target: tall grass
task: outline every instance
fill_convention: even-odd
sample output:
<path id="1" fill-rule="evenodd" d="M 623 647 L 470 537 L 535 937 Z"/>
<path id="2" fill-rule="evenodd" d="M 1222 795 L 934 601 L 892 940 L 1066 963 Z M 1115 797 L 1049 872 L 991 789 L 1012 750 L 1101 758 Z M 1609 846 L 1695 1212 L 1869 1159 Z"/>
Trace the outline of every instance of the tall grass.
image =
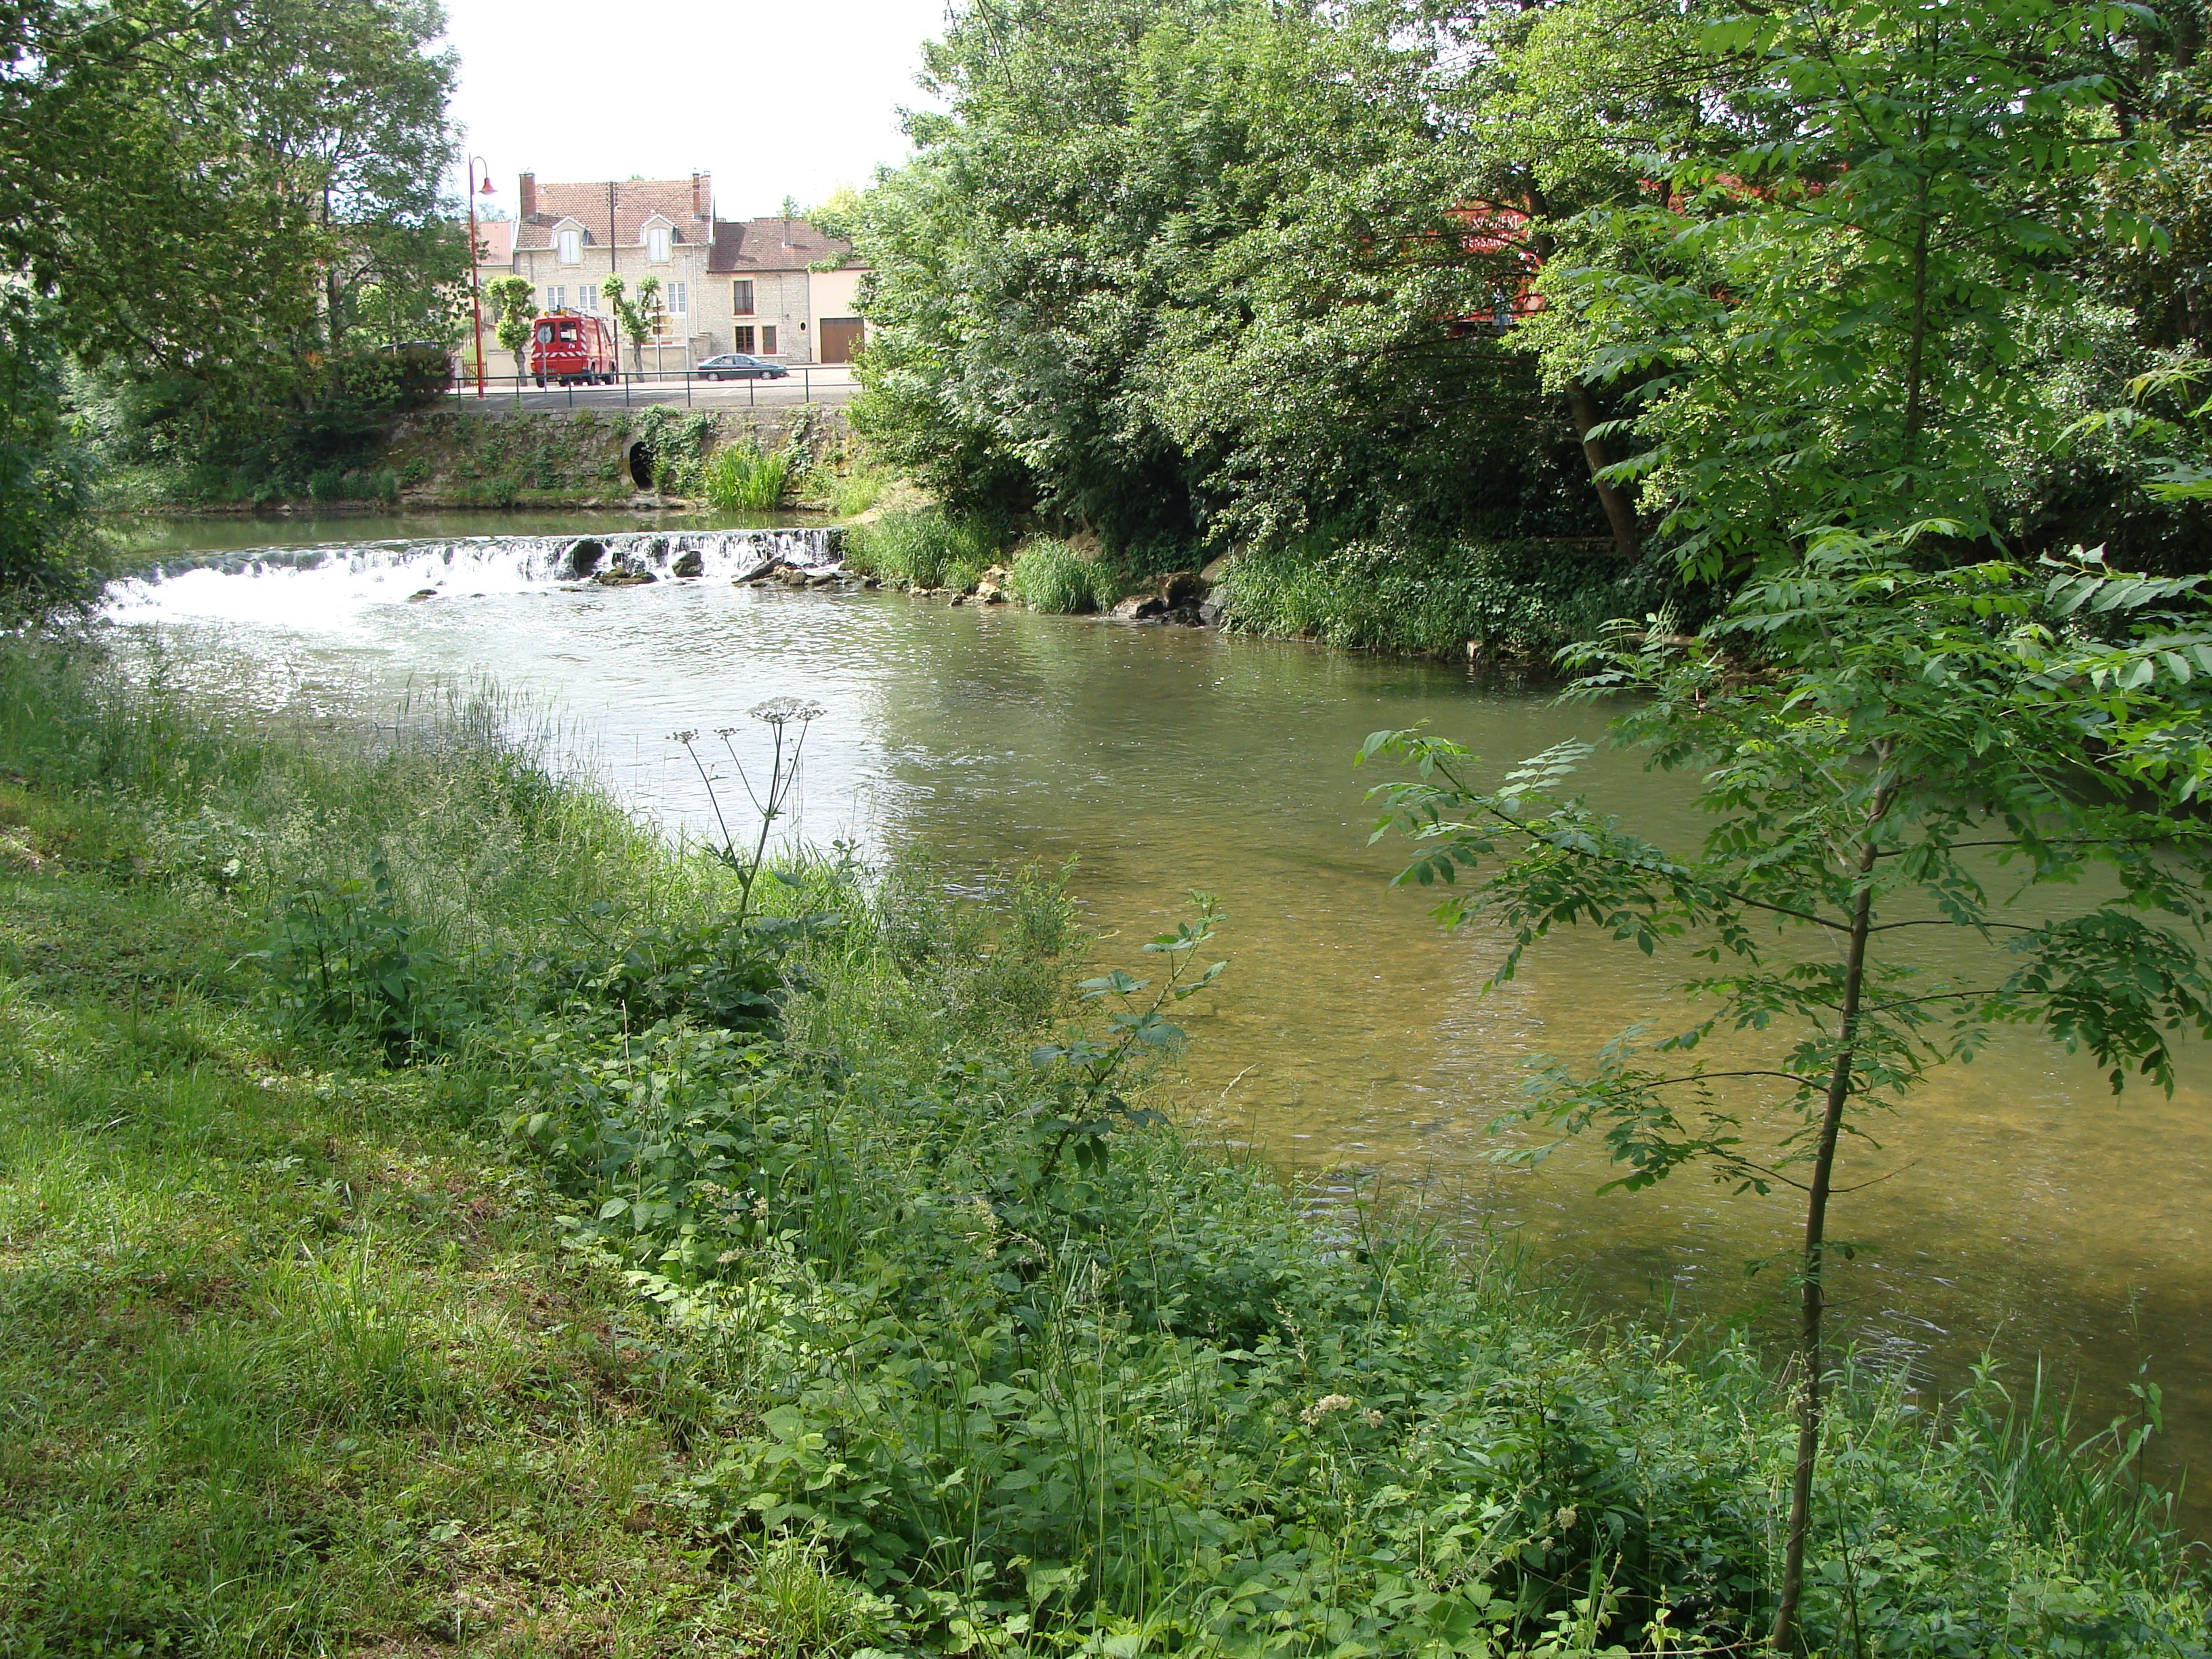
<path id="1" fill-rule="evenodd" d="M 668 1533 L 639 1531 L 640 1494 L 702 1427 L 705 1397 L 682 1359 L 653 1359 L 615 1339 L 638 1322 L 626 1288 L 562 1263 L 529 1173 L 471 1125 L 528 1085 L 516 1052 L 479 1040 L 434 1066 L 396 1069 L 342 1032 L 298 1032 L 272 1017 L 261 974 L 240 952 L 294 881 L 359 875 L 381 854 L 401 878 L 404 905 L 453 964 L 449 992 L 489 1012 L 576 928 L 712 908 L 714 873 L 676 859 L 594 792 L 560 779 L 510 738 L 514 712 L 479 698 L 419 704 L 382 735 L 226 714 L 121 672 L 98 653 L 15 640 L 0 648 L 0 1652 L 33 1656 L 178 1653 L 212 1659 L 440 1645 L 662 1652 L 696 1646 L 696 1620 L 725 1631 L 768 1629 L 754 1593 Z"/>
<path id="2" fill-rule="evenodd" d="M 1017 556 L 1009 572 L 1009 585 L 1015 597 L 1036 610 L 1059 614 L 1082 614 L 1104 609 L 1117 597 L 1118 584 L 1109 571 L 1084 557 L 1064 540 L 1041 537 L 1028 543 Z"/>
<path id="3" fill-rule="evenodd" d="M 889 490 L 892 481 L 884 471 L 864 464 L 854 464 L 842 474 L 830 465 L 817 465 L 803 481 L 808 498 L 823 501 L 835 516 L 844 519 L 856 516 L 876 506 Z"/>
<path id="4" fill-rule="evenodd" d="M 41 789 L 132 803 L 131 813 L 109 818 L 100 834 L 120 838 L 111 856 L 175 878 L 219 871 L 232 903 L 270 906 L 300 879 L 358 878 L 382 857 L 415 918 L 443 949 L 526 954 L 562 933 L 568 918 L 604 900 L 623 914 L 705 907 L 718 890 L 705 868 L 669 860 L 661 843 L 599 790 L 556 775 L 544 755 L 551 734 L 526 709 L 492 689 L 434 690 L 411 697 L 377 733 L 332 733 L 318 721 L 215 709 L 161 684 L 159 661 L 131 673 L 91 647 L 16 641 L 0 652 L 0 766 L 27 775 Z"/>
<path id="5" fill-rule="evenodd" d="M 790 458 L 782 453 L 766 453 L 753 444 L 732 442 L 717 448 L 701 466 L 701 489 L 711 506 L 720 510 L 769 510 L 781 504 L 792 479 Z"/>
<path id="6" fill-rule="evenodd" d="M 52 869 L 13 882 L 0 930 L 13 973 L 60 955 L 100 1008 L 149 1006 L 137 1037 L 94 1011 L 66 1020 L 0 988 L 7 1074 L 37 1107 L 0 1123 L 0 1233 L 9 1245 L 9 1416 L 0 1426 L 0 1644 L 57 1653 L 130 1644 L 227 1653 L 404 1641 L 376 1598 L 398 1598 L 414 1632 L 525 1648 L 525 1607 L 644 1575 L 605 1558 L 631 1523 L 651 1569 L 689 1587 L 671 1621 L 568 1644 L 661 1651 L 704 1606 L 762 1650 L 1462 1656 L 1741 1651 L 1765 1626 L 1794 1439 L 1786 1394 L 1749 1346 L 1589 1328 L 1508 1255 L 1475 1255 L 1412 1218 L 1340 1208 L 1318 1223 L 1267 1173 L 1127 1112 L 1082 1121 L 1036 1034 L 1060 1015 L 1081 939 L 1058 878 L 1015 872 L 958 896 L 924 863 L 793 860 L 769 933 L 793 941 L 781 1025 L 763 1033 L 609 1013 L 608 985 L 644 983 L 633 942 L 712 919 L 735 898 L 726 870 L 655 841 L 512 738 L 514 714 L 487 700 L 445 700 L 374 740 L 214 716 L 100 659 L 16 644 L 0 651 L 0 764 L 33 780 L 7 799 Z M 1803 1614 L 1813 1647 L 1832 1655 L 2191 1654 L 2203 1643 L 2206 1595 L 2123 1439 L 2086 1433 L 1995 1370 L 1936 1412 L 1881 1379 L 1840 1379 L 1819 1498 L 1820 1555 Z M 395 872 L 396 908 L 434 936 L 470 1036 L 425 1066 L 279 1024 L 225 936 L 252 928 L 290 880 L 359 874 L 380 858 Z M 507 1253 L 487 1262 L 472 1203 L 487 1193 L 508 1207 Z M 88 1320 L 106 1334 L 87 1384 L 74 1368 Z M 554 1332 L 601 1365 L 570 1386 Z M 605 970 L 550 980 L 532 963 L 567 955 Z M 588 1519 L 541 1536 L 563 1503 Z"/>
<path id="7" fill-rule="evenodd" d="M 876 521 L 853 527 L 848 544 L 847 562 L 852 568 L 894 585 L 928 589 L 970 586 L 992 561 L 998 548 L 995 538 L 980 524 L 951 519 L 940 509 L 932 508 L 887 513 Z"/>

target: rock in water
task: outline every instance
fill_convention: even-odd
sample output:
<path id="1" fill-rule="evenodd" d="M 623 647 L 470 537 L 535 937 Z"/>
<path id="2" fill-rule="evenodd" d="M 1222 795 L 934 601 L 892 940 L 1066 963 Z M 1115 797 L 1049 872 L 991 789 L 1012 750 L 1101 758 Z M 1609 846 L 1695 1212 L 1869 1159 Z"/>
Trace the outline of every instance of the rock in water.
<path id="1" fill-rule="evenodd" d="M 423 588 L 409 595 L 409 602 L 412 603 L 433 599 L 440 596 L 435 588 Z"/>
<path id="2" fill-rule="evenodd" d="M 685 551 L 678 556 L 671 568 L 671 575 L 679 578 L 696 578 L 703 574 L 703 554 L 696 548 Z"/>
<path id="3" fill-rule="evenodd" d="M 1206 597 L 1210 585 L 1198 570 L 1186 570 L 1164 574 L 1158 579 L 1160 596 L 1169 609 L 1175 610 L 1194 606 Z"/>
<path id="4" fill-rule="evenodd" d="M 1156 595 L 1131 595 L 1117 602 L 1108 614 L 1110 620 L 1120 622 L 1145 622 L 1155 620 L 1164 615 L 1169 608 L 1164 600 Z"/>
<path id="5" fill-rule="evenodd" d="M 588 577 L 597 571 L 605 558 L 607 550 L 605 543 L 594 538 L 584 538 L 571 545 L 567 556 L 568 574 L 574 577 Z"/>
<path id="6" fill-rule="evenodd" d="M 601 586 L 627 586 L 651 584 L 657 580 L 651 573 L 641 570 L 617 568 L 601 573 L 592 579 Z"/>

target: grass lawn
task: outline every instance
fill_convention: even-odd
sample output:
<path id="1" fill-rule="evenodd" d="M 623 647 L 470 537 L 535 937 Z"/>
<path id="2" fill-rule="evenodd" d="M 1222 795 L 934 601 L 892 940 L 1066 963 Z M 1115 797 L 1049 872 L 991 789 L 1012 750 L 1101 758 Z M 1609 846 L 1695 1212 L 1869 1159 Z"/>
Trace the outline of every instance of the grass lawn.
<path id="1" fill-rule="evenodd" d="M 40 811 L 14 790 L 0 795 L 14 849 L 0 878 L 0 1650 L 12 1655 L 313 1652 L 711 1653 L 768 1646 L 752 1595 L 685 1523 L 667 1524 L 649 1498 L 715 1407 L 661 1346 L 656 1321 L 614 1276 L 560 1249 L 545 1194 L 530 1174 L 458 1127 L 442 1075 L 288 1043 L 256 1010 L 222 917 L 159 883 L 118 882 L 53 856 L 100 833 L 87 814 Z"/>

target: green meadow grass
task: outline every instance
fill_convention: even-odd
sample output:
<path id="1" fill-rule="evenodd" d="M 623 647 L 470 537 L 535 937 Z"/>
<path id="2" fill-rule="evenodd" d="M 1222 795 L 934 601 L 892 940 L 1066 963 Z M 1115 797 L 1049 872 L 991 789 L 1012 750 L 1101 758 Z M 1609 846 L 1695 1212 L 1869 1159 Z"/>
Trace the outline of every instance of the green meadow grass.
<path id="1" fill-rule="evenodd" d="M 464 1131 L 436 1071 L 393 1072 L 282 1040 L 255 1012 L 222 916 L 154 884 L 21 866 L 0 884 L 0 1650 L 14 1655 L 444 1651 L 497 1635 L 500 1652 L 739 1651 L 761 1625 L 741 1583 L 693 1559 L 696 1540 L 640 1498 L 711 1413 L 621 1285 L 551 1249 L 542 1188 Z M 10 791 L 0 814 L 29 818 L 40 845 L 100 840 L 107 825 L 32 810 Z"/>

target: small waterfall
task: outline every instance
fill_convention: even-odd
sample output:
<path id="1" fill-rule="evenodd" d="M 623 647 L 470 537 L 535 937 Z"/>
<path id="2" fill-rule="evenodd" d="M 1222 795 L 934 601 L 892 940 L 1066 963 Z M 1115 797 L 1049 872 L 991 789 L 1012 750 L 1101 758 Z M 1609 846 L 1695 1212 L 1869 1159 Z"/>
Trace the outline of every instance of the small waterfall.
<path id="1" fill-rule="evenodd" d="M 616 532 L 586 535 L 478 537 L 441 540 L 389 541 L 297 549 L 264 549 L 191 556 L 165 561 L 143 580 L 157 582 L 197 571 L 251 576 L 295 574 L 355 579 L 348 585 L 408 593 L 430 588 L 447 592 L 515 592 L 618 572 L 652 575 L 742 580 L 781 563 L 809 570 L 838 568 L 838 532 L 826 528 Z"/>

